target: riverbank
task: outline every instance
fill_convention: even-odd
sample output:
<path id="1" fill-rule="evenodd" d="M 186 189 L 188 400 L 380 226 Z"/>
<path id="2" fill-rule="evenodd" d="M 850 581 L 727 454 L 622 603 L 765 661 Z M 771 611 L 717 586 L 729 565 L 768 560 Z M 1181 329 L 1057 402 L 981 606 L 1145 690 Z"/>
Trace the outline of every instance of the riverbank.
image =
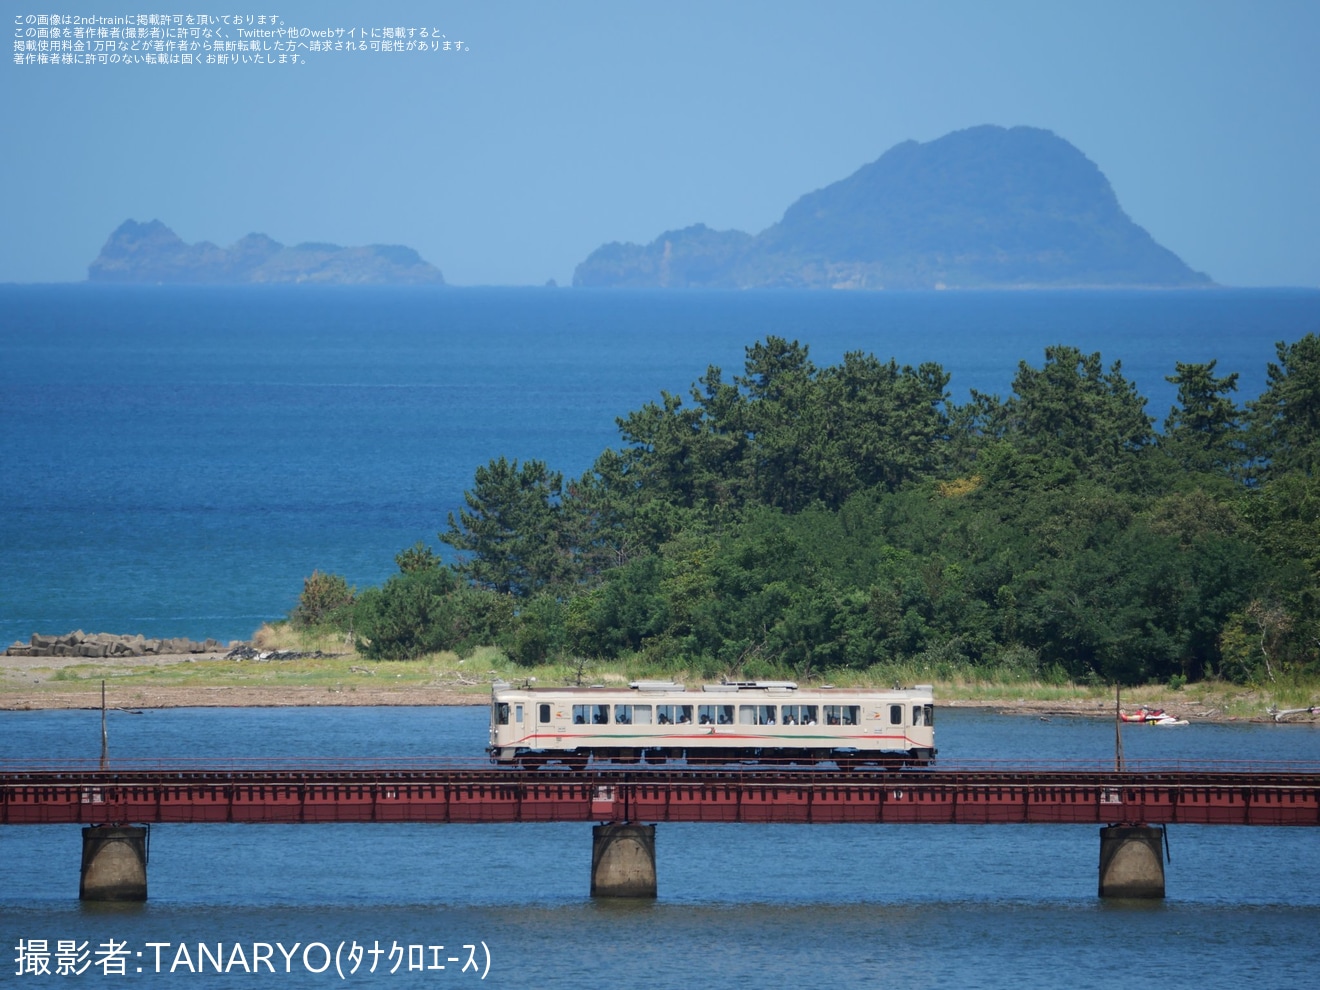
<path id="1" fill-rule="evenodd" d="M 526 673 L 512 670 L 500 652 L 486 649 L 464 660 L 450 655 L 408 662 L 372 662 L 348 653 L 280 659 L 272 655 L 234 659 L 221 652 L 110 658 L 62 657 L 5 657 L 0 672 L 0 710 L 98 709 L 102 680 L 106 685 L 106 703 L 113 708 L 391 706 L 486 705 L 491 681 L 497 678 L 520 679 Z M 1076 685 L 1002 684 L 935 680 L 935 691 L 940 707 L 977 708 L 1046 719 L 1072 717 L 1113 718 L 1115 701 L 1111 690 Z M 1300 707 L 1289 699 L 1264 690 L 1210 682 L 1174 690 L 1163 684 L 1124 689 L 1121 703 L 1130 710 L 1142 705 L 1163 709 L 1191 722 L 1270 721 L 1268 707 Z M 543 685 L 574 682 L 570 671 L 553 669 L 530 672 Z M 624 683 L 625 675 L 607 671 L 588 671 L 590 683 Z M 1320 722 L 1318 715 L 1301 715 L 1289 720 Z"/>
<path id="2" fill-rule="evenodd" d="M 84 657 L 5 657 L 0 672 L 0 710 L 36 710 L 100 708 L 102 682 L 106 685 L 106 705 L 118 708 L 376 706 L 486 704 L 491 676 L 474 677 L 443 664 L 411 663 L 368 663 L 351 654 L 298 657 L 294 659 L 228 658 L 225 652 L 89 659 Z"/>

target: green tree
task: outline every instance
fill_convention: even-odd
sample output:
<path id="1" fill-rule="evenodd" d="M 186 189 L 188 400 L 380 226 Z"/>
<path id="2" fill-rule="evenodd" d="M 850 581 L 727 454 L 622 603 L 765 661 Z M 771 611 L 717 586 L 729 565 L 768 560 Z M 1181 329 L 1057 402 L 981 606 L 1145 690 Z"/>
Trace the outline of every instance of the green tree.
<path id="1" fill-rule="evenodd" d="M 580 654 L 598 658 L 617 658 L 631 652 L 640 652 L 665 635 L 670 619 L 666 598 L 661 593 L 662 559 L 657 553 L 633 560 L 609 572 L 600 585 L 576 596 L 569 602 L 566 624 L 569 648 Z"/>
<path id="2" fill-rule="evenodd" d="M 569 582 L 574 574 L 570 548 L 565 547 L 560 522 L 562 475 L 549 471 L 543 461 L 530 460 L 521 465 L 501 457 L 476 470 L 474 487 L 464 493 L 467 508 L 448 516 L 448 529 L 438 536 L 441 541 L 470 556 L 456 565 L 457 571 L 481 586 L 503 594 L 525 597 Z"/>
<path id="3" fill-rule="evenodd" d="M 410 573 L 416 571 L 427 570 L 441 565 L 440 560 L 426 544 L 420 541 L 411 547 L 404 550 L 395 556 L 395 561 L 401 573 Z"/>
<path id="4" fill-rule="evenodd" d="M 526 666 L 541 664 L 562 652 L 565 639 L 565 606 L 551 595 L 541 594 L 523 602 L 518 612 L 511 642 L 508 647 L 510 658 L 516 663 Z"/>
<path id="5" fill-rule="evenodd" d="M 1165 379 L 1178 387 L 1178 405 L 1170 409 L 1159 444 L 1183 470 L 1199 473 L 1218 473 L 1237 476 L 1243 464 L 1241 413 L 1229 394 L 1237 390 L 1238 373 L 1216 378 L 1214 373 L 1217 361 L 1200 364 L 1175 363 L 1176 374 Z"/>
<path id="6" fill-rule="evenodd" d="M 690 391 L 690 405 L 679 395 L 663 391 L 660 403 L 649 403 L 617 421 L 625 446 L 615 470 L 626 477 L 629 487 L 642 500 L 696 510 L 708 518 L 722 518 L 736 510 L 743 497 L 746 438 L 742 421 L 742 401 L 735 387 L 723 381 L 720 369 L 712 366 Z"/>
<path id="7" fill-rule="evenodd" d="M 1291 345 L 1281 342 L 1276 344 L 1278 363 L 1267 364 L 1267 387 L 1258 399 L 1249 404 L 1251 449 L 1253 454 L 1263 465 L 1260 475 L 1269 479 L 1294 470 L 1311 477 L 1320 465 L 1320 336 L 1312 332 Z"/>
<path id="8" fill-rule="evenodd" d="M 1268 631 L 1280 667 L 1287 669 L 1315 669 L 1320 667 L 1320 476 L 1295 472 L 1273 478 L 1240 499 L 1239 511 L 1249 527 L 1250 536 L 1271 564 L 1268 573 L 1254 585 L 1255 597 L 1262 601 L 1254 618 L 1248 613 L 1249 623 Z"/>
<path id="9" fill-rule="evenodd" d="M 1106 373 L 1099 353 L 1084 354 L 1071 346 L 1046 347 L 1044 365 L 1039 370 L 1021 361 L 1013 383 L 1013 395 L 1004 403 L 985 403 L 982 427 L 989 435 L 1001 435 L 1019 450 L 1036 458 L 1066 462 L 1085 476 L 1129 487 L 1137 481 L 1137 456 L 1154 441 L 1153 421 L 1144 411 L 1146 401 L 1121 373 L 1121 362 L 1115 362 Z"/>
<path id="10" fill-rule="evenodd" d="M 817 371 L 806 346 L 774 335 L 746 349 L 744 374 L 734 380 L 745 394 L 741 427 L 749 439 L 745 471 L 756 501 L 792 512 L 809 505 L 817 488 L 817 468 L 824 424 L 815 386 Z"/>
<path id="11" fill-rule="evenodd" d="M 818 378 L 815 400 L 820 436 L 816 443 L 813 485 L 815 500 L 836 509 L 854 494 L 873 488 L 895 491 L 905 484 L 933 476 L 947 461 L 950 421 L 945 407 L 950 376 L 936 363 L 923 363 L 917 369 L 853 351 L 845 355 L 842 364 L 824 369 Z"/>

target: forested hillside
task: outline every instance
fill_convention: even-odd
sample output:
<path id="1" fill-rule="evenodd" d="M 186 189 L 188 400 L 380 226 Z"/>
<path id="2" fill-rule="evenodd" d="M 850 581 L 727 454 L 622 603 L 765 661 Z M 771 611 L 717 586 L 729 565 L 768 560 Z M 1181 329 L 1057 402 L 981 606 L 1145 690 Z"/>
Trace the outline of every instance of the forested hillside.
<path id="1" fill-rule="evenodd" d="M 1245 682 L 1320 670 L 1317 595 L 1320 572 L 1320 336 L 1277 347 L 1262 396 L 1242 406 L 1235 400 L 1236 375 L 1220 375 L 1214 362 L 1170 368 L 1179 399 L 1159 425 L 1119 365 L 1065 346 L 1048 348 L 1040 365 L 1021 362 L 1008 397 L 974 394 L 965 406 L 950 403 L 949 376 L 935 363 L 911 368 L 856 352 L 827 368 L 814 365 L 806 346 L 772 336 L 748 348 L 742 373 L 730 378 L 713 366 L 686 394 L 668 393 L 619 419 L 621 445 L 604 451 L 584 476 L 567 480 L 545 463 L 496 460 L 478 469 L 463 508 L 438 536 L 459 554 L 447 565 L 424 543 L 398 554 L 399 575 L 355 597 L 339 577 L 310 577 L 294 621 L 351 626 L 368 656 L 404 657 L 495 642 L 522 664 L 554 657 L 629 658 L 705 676 L 797 676 L 915 660 L 935 673 L 992 667 L 1050 680 L 1141 682 L 1219 677 Z"/>

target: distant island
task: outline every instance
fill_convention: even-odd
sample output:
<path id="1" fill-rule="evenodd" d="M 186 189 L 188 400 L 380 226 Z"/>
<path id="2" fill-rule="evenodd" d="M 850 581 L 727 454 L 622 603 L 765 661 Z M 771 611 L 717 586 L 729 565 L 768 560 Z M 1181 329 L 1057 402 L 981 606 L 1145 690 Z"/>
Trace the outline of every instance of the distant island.
<path id="1" fill-rule="evenodd" d="M 189 245 L 158 219 L 143 224 L 130 219 L 118 226 L 88 269 L 88 281 L 130 283 L 216 284 L 444 285 L 442 273 L 410 247 L 390 245 L 347 247 L 324 243 L 305 243 L 287 247 L 262 234 L 250 233 L 228 248 L 221 248 L 207 241 Z"/>
<path id="2" fill-rule="evenodd" d="M 984 125 L 956 132 L 927 143 L 903 142 L 847 178 L 799 198 L 775 225 L 756 235 L 734 230 L 718 231 L 699 224 L 663 233 L 648 245 L 614 242 L 598 248 L 577 266 L 572 284 L 579 287 L 921 289 L 1112 287 L 1189 287 L 1213 285 L 1207 275 L 1194 271 L 1125 215 L 1106 177 L 1080 150 L 1046 129 Z"/>

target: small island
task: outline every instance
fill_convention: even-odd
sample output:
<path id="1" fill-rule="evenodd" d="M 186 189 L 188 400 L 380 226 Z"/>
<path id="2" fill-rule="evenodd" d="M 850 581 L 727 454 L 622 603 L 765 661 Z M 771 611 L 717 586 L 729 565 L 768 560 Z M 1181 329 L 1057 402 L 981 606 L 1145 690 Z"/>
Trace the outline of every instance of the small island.
<path id="1" fill-rule="evenodd" d="M 205 241 L 189 245 L 159 219 L 142 224 L 131 219 L 118 226 L 88 269 L 88 281 L 148 284 L 303 284 L 326 285 L 444 285 L 442 273 L 410 247 L 394 245 L 370 245 L 363 247 L 346 247 L 325 243 L 304 243 L 287 247 L 261 233 L 250 233 L 226 249 Z"/>
<path id="2" fill-rule="evenodd" d="M 939 289 L 1124 287 L 1181 288 L 1213 285 L 1207 275 L 1194 271 L 1126 215 L 1103 172 L 1076 147 L 1046 129 L 986 125 L 955 132 L 928 143 L 903 142 L 846 178 L 802 197 L 789 207 L 780 221 L 755 236 L 738 230 L 716 231 L 701 223 L 663 233 L 648 245 L 614 242 L 600 247 L 576 267 L 573 284 L 580 287 L 678 288 Z"/>

